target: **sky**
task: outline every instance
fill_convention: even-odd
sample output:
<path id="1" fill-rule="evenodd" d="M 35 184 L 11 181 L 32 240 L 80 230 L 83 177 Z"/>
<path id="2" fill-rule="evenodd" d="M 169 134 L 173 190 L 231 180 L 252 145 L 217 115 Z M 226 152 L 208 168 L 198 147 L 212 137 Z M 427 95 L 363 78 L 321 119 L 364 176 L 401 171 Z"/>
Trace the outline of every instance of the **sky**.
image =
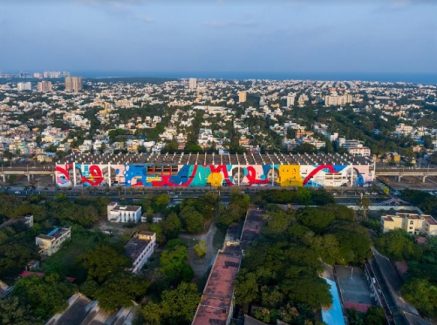
<path id="1" fill-rule="evenodd" d="M 310 73 L 437 73 L 437 1 L 415 0 L 237 0 L 56 0 L 0 0 L 0 72 L 36 71 L 53 70 L 158 74 L 163 73 L 208 73 L 221 72 L 282 73 L 287 72 Z"/>

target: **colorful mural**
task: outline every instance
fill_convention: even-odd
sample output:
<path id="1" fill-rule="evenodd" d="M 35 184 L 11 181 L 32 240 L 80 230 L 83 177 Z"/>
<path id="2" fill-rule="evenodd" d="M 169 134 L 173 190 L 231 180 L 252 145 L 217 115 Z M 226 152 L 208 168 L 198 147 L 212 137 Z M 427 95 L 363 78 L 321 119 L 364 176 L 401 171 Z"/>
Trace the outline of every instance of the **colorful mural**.
<path id="1" fill-rule="evenodd" d="M 328 164 L 314 165 L 200 165 L 158 166 L 147 164 L 80 164 L 71 163 L 67 164 L 57 164 L 55 170 L 56 183 L 59 187 L 94 186 L 161 187 L 167 186 L 174 187 L 199 187 L 210 186 L 214 187 L 227 186 L 257 186 L 268 185 L 284 187 L 329 187 L 352 186 L 364 186 L 373 181 L 373 175 L 369 165 L 334 165 Z"/>

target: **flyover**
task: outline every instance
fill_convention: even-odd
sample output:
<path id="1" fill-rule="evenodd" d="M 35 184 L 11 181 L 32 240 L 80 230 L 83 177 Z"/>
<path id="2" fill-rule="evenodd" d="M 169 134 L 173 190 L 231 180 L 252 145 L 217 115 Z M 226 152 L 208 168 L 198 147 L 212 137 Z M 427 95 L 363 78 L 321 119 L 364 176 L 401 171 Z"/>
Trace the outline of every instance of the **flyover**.
<path id="1" fill-rule="evenodd" d="M 376 177 L 386 176 L 397 177 L 399 183 L 403 177 L 409 176 L 416 177 L 421 177 L 423 182 L 425 183 L 428 177 L 437 176 L 437 168 L 377 168 L 375 172 Z"/>

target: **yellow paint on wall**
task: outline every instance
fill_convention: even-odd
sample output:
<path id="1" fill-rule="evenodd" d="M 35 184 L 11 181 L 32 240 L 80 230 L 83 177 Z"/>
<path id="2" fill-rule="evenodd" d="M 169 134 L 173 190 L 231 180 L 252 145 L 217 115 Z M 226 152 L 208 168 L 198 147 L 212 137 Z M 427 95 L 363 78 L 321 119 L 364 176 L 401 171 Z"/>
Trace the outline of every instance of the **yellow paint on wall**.
<path id="1" fill-rule="evenodd" d="M 210 185 L 214 187 L 218 187 L 222 185 L 224 177 L 223 176 L 220 172 L 214 172 L 209 175 L 207 180 Z"/>
<path id="2" fill-rule="evenodd" d="M 300 166 L 298 165 L 280 165 L 278 170 L 279 172 L 279 178 L 278 182 L 281 187 L 294 186 L 303 186 L 303 182 L 302 178 L 300 174 Z"/>

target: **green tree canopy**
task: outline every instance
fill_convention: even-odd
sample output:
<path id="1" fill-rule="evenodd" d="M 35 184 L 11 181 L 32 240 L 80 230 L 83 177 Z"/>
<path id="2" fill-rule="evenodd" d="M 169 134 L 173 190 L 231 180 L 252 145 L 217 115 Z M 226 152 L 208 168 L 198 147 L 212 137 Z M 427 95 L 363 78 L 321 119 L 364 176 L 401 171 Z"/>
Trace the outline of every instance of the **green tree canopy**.
<path id="1" fill-rule="evenodd" d="M 129 260 L 122 252 L 111 246 L 107 244 L 102 244 L 87 253 L 82 257 L 82 261 L 87 271 L 89 277 L 90 277 L 99 283 L 102 283 L 108 279 L 112 275 L 122 270 L 129 265 Z"/>
<path id="2" fill-rule="evenodd" d="M 376 240 L 376 245 L 377 249 L 382 253 L 397 261 L 404 259 L 408 259 L 413 258 L 417 259 L 420 256 L 421 252 L 420 248 L 416 245 L 415 246 L 414 240 L 408 233 L 401 229 L 386 232 Z"/>
<path id="3" fill-rule="evenodd" d="M 18 297 L 20 304 L 24 306 L 28 305 L 31 309 L 31 314 L 38 318 L 47 319 L 54 314 L 61 311 L 67 307 L 67 299 L 73 292 L 74 287 L 70 284 L 60 279 L 58 275 L 53 273 L 42 278 L 34 276 L 18 280 L 15 285 L 13 292 L 14 296 Z"/>

